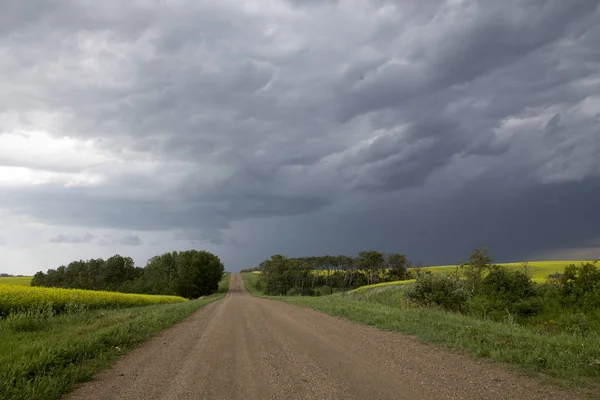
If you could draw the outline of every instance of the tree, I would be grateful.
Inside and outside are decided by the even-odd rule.
[[[167,287],[173,290],[174,294],[191,299],[210,294],[217,291],[219,282],[224,272],[224,267],[218,256],[205,251],[190,250],[180,252],[166,253],[151,260],[158,273],[154,275],[154,279],[151,283],[154,288]]]
[[[145,268],[136,267],[132,258],[115,255],[106,260],[100,259],[95,259],[75,261],[66,266],[48,270],[47,273],[40,272],[36,273],[30,285],[34,286],[59,287],[139,293],[178,295],[189,298],[193,298],[208,294],[218,290],[218,284],[224,272],[223,265],[218,257],[210,253],[203,251],[190,250],[190,251],[166,253],[150,259]]]
[[[492,258],[487,248],[479,249],[481,248],[476,248],[470,253],[468,261],[460,263],[460,266],[469,288],[473,294],[478,294],[481,289],[481,284],[483,279],[484,273],[490,270],[493,266]]]
[[[383,268],[384,257],[383,254],[376,251],[371,250],[369,251],[364,251],[359,253],[359,262],[362,269],[366,271],[368,284],[374,283],[377,278],[377,272]]]
[[[406,274],[406,270],[407,260],[404,254],[394,253],[388,255],[387,260],[390,275],[392,280],[400,280],[405,279]]]

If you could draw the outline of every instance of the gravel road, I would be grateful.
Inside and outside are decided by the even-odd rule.
[[[307,309],[284,303],[252,297],[244,288],[240,275],[232,275],[229,294],[221,301],[210,304],[179,324],[161,333],[131,352],[110,368],[96,375],[94,379],[65,396],[66,399],[87,399],[175,400],[200,399],[206,400],[305,399],[383,400],[424,399],[567,399],[583,398],[578,393],[562,391],[523,376],[505,371],[502,367],[445,351],[435,346],[422,344],[411,337],[356,324]]]

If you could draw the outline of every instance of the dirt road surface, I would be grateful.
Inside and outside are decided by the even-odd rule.
[[[66,399],[186,400],[191,399],[215,400],[302,399],[386,400],[425,399],[568,399],[583,398],[576,393],[562,391],[528,378],[505,371],[502,367],[445,351],[435,346],[422,344],[411,337],[356,324],[297,306],[251,296],[245,289],[240,275],[232,275],[229,294],[223,300],[208,305],[183,322],[159,334],[124,357],[112,367],[98,374],[94,379],[65,396]]]

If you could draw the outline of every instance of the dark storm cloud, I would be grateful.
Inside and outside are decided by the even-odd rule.
[[[595,211],[595,200],[600,194],[600,180],[551,184],[507,193],[504,178],[485,176],[475,181],[461,192],[452,194],[405,192],[379,197],[360,207],[361,213],[343,213],[343,218],[333,213],[316,213],[301,220],[286,219],[274,224],[269,224],[260,231],[260,248],[270,247],[290,256],[304,256],[312,254],[356,254],[360,251],[369,249],[404,252],[412,261],[433,265],[457,263],[466,259],[473,247],[488,247],[497,262],[528,260],[533,261],[541,249],[555,250],[597,245],[600,238],[597,227],[600,222],[600,214]],[[262,255],[266,258],[274,252],[265,251]],[[292,233],[285,230],[291,226],[295,227]],[[561,256],[559,251],[554,257]]]
[[[465,2],[464,8],[455,15],[440,19],[440,24],[451,24],[443,35],[434,34],[434,40],[417,38],[417,47],[414,51],[415,64],[404,65],[395,63],[392,57],[369,66],[356,66],[347,73],[340,83],[340,101],[343,119],[351,118],[364,113],[383,108],[403,105],[417,97],[426,96],[449,87],[472,81],[484,75],[528,57],[531,53],[542,49],[551,42],[580,35],[582,30],[582,20],[597,9],[599,2],[592,0],[582,0],[570,2],[557,0],[544,2],[531,1],[517,2]],[[598,22],[594,19],[588,19],[587,26]]]
[[[547,215],[597,218],[591,202],[576,197],[596,185],[600,172],[600,13],[597,1],[418,2],[414,1],[281,1],[266,9],[230,1],[216,2],[144,2],[128,4],[112,1],[85,4],[74,2],[7,3],[0,19],[0,74],[12,78],[1,83],[0,131],[43,130],[54,136],[70,135],[83,141],[93,140],[97,160],[89,165],[53,158],[24,158],[17,153],[0,154],[0,165],[55,172],[48,184],[6,187],[0,207],[54,224],[141,230],[182,230],[179,238],[230,246],[248,238],[235,238],[236,222],[259,225],[278,218],[298,228],[276,234],[293,248],[303,235],[312,235],[305,253],[329,243],[335,248],[355,249],[376,239],[388,249],[393,241],[384,237],[389,225],[412,227],[392,234],[424,257],[441,261],[479,240],[499,249],[502,256],[524,257],[538,250],[560,245],[574,246],[595,236],[586,223],[569,237],[557,230]],[[343,227],[346,247],[307,226],[310,214]],[[378,234],[361,229],[362,215],[372,215]],[[140,244],[139,236],[121,240],[100,239],[101,244]],[[545,198],[562,199],[558,203],[526,211]],[[516,236],[507,221],[521,221]],[[484,228],[477,224],[485,217],[490,221]],[[395,201],[379,203],[381,197]],[[427,246],[433,240],[438,250]]]

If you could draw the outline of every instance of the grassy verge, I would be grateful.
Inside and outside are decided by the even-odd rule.
[[[526,373],[551,377],[555,383],[566,385],[588,385],[597,391],[600,381],[600,332],[593,332],[583,336],[560,333],[539,334],[528,328],[514,324],[495,322],[474,317],[430,308],[412,307],[404,302],[402,292],[403,286],[382,287],[374,291],[354,293],[341,293],[322,297],[263,296],[257,286],[261,276],[250,274],[243,274],[246,287],[253,294],[307,307],[333,315],[386,330],[401,332],[415,336],[424,342],[439,344],[447,348],[467,353],[471,355],[509,364]]]
[[[89,380],[94,373],[103,368],[139,343],[145,341],[158,332],[185,318],[201,307],[226,296],[223,292],[188,302],[121,309],[85,311],[49,317],[33,331],[25,332],[15,328],[14,321],[0,320],[0,398],[4,400],[16,400],[57,399],[65,392],[73,388],[76,383]]]
[[[221,293],[226,293],[229,289],[231,275],[230,273],[226,272],[219,283],[219,287],[218,292]]]
[[[250,295],[251,294],[258,297],[266,297],[257,285],[259,285],[263,278],[259,275],[254,273],[241,273],[245,288],[249,291]]]

